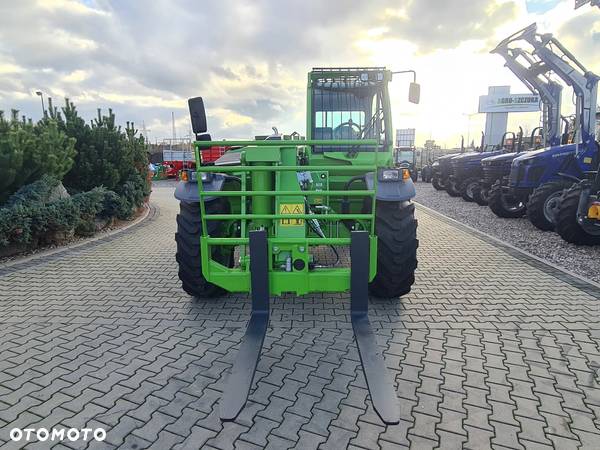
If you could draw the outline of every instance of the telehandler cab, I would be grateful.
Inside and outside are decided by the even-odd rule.
[[[185,291],[195,297],[213,297],[228,292],[250,292],[252,304],[251,318],[220,404],[222,420],[234,420],[246,403],[268,325],[270,296],[290,291],[299,295],[315,292],[351,292],[350,307],[352,324],[374,409],[385,423],[399,423],[397,397],[368,319],[369,292],[375,297],[396,298],[409,292],[414,281],[418,244],[412,199],[416,193],[408,169],[394,167],[391,109],[388,87],[393,73],[383,67],[368,68],[315,68],[308,75],[306,140],[296,134],[252,141],[212,141],[207,132],[206,116],[202,97],[189,99],[197,160],[199,149],[216,145],[235,146],[211,166],[199,166],[188,174],[188,181],[179,183],[174,194],[181,203],[176,238],[180,280]],[[412,82],[409,100],[418,103],[418,85]],[[350,249],[349,265],[340,256],[342,246]],[[322,260],[323,249],[335,255],[334,262]]]

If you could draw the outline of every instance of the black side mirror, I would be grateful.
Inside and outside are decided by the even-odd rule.
[[[207,127],[205,110],[202,97],[188,99],[188,103],[192,126],[192,129],[195,134],[199,134],[207,132]]]
[[[420,100],[420,86],[418,83],[412,82],[409,86],[409,99],[408,97],[409,102],[416,104],[419,104]]]

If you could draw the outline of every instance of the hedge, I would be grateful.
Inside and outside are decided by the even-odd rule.
[[[30,246],[55,242],[71,235],[87,236],[96,232],[96,219],[108,221],[114,218],[123,219],[131,219],[136,209],[143,204],[145,189],[145,181],[140,177],[133,177],[121,188],[124,194],[120,195],[103,187],[95,187],[89,191],[76,194],[67,198],[51,199],[51,195],[59,184],[59,180],[45,175],[39,180],[22,188],[10,197],[4,206],[0,210],[0,247],[12,244],[24,244]]]
[[[11,120],[6,120],[0,111],[0,211],[0,247],[19,244],[31,247],[63,239],[71,235],[90,235],[96,232],[96,220],[130,219],[150,193],[146,145],[143,137],[138,135],[132,122],[123,129],[115,124],[115,116],[110,109],[107,116],[98,111],[98,117],[88,124],[79,115],[73,103],[66,99],[65,106],[59,111],[48,98],[49,107],[42,120],[35,124],[30,120],[19,120],[17,111],[13,110]],[[71,196],[53,195],[62,181]]]

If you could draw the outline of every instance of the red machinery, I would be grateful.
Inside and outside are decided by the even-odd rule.
[[[214,146],[201,150],[201,159],[202,165],[206,165],[211,164],[223,155],[227,151],[232,148],[229,146]]]

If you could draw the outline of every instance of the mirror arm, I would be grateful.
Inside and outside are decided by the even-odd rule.
[[[392,74],[396,74],[411,73],[413,74],[413,83],[416,83],[416,71],[414,70],[405,70],[401,71],[392,71]]]

